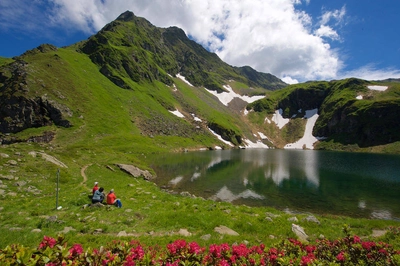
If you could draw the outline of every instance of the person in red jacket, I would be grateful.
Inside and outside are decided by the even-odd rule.
[[[98,182],[96,182],[95,181],[94,186],[92,190],[92,195],[94,195],[95,191],[99,189],[98,184]]]
[[[109,193],[107,195],[107,204],[110,205],[114,205],[119,208],[123,207],[122,206],[122,204],[119,198],[118,200],[114,192],[114,189],[111,189]]]

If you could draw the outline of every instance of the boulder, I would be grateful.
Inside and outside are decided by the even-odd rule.
[[[239,236],[239,234],[235,231],[225,226],[221,225],[222,226],[216,227],[215,226],[214,231],[219,233],[220,234],[236,236]]]
[[[182,236],[187,237],[193,235],[186,229],[180,229],[178,233],[178,234]]]
[[[308,222],[312,222],[318,224],[320,224],[320,222],[315,216],[311,215],[307,216],[307,217],[302,220],[304,220]]]
[[[122,237],[127,236],[129,235],[125,232],[127,231],[120,231],[117,235],[117,237]]]
[[[292,230],[296,235],[300,241],[304,242],[308,242],[308,240],[307,240],[309,236],[305,233],[303,228],[301,226],[294,224],[292,224]]]
[[[209,234],[207,234],[200,237],[200,238],[205,241],[209,240],[211,237],[211,235]]]
[[[122,164],[117,164],[117,165],[120,169],[133,176],[134,177],[138,177],[142,176],[144,179],[149,180],[153,179],[153,178],[152,174],[148,171],[146,170],[142,170],[132,165]]]
[[[65,234],[71,231],[75,231],[77,230],[72,227],[63,227],[65,228],[61,231],[60,232],[60,233]]]

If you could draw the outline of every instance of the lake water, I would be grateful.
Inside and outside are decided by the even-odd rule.
[[[346,215],[344,216],[400,220],[400,155],[392,155],[336,152],[306,150],[244,149],[246,150],[228,150],[206,151],[168,154],[151,158],[153,169],[157,172],[156,184],[179,193],[185,191],[200,197],[250,206],[270,206],[280,210],[321,214]]]

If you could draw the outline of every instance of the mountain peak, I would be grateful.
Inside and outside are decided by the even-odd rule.
[[[128,10],[126,11],[120,15],[118,16],[116,20],[123,21],[132,21],[135,17],[134,13],[131,11]]]

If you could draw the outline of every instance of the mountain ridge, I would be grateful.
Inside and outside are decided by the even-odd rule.
[[[173,84],[167,75],[175,76],[180,72],[189,82],[198,87],[203,86],[212,90],[223,91],[224,80],[235,79],[248,85],[260,87],[267,89],[279,89],[288,85],[272,75],[258,72],[248,67],[232,67],[221,60],[215,53],[211,53],[198,44],[187,37],[183,30],[177,27],[157,28],[145,19],[137,17],[130,11],[126,11],[114,21],[106,25],[97,33],[82,43],[81,50],[90,56],[94,63],[102,67],[102,73],[114,79],[118,86],[123,86],[120,75],[112,75],[113,70],[117,70],[121,76],[126,74],[135,81],[145,78],[151,81],[157,79],[169,85]],[[125,57],[119,62],[105,62],[104,58],[111,54],[117,58]],[[120,38],[109,38],[109,32],[123,32]],[[112,49],[108,46],[101,47],[108,42],[119,49]],[[146,61],[148,65],[141,65],[139,61]],[[122,52],[120,47],[129,47]],[[126,29],[129,22],[129,30]]]
[[[4,60],[0,68],[0,127],[2,143],[17,142],[39,137],[26,132],[47,136],[46,128],[50,127],[51,135],[57,139],[57,134],[68,134],[60,128],[70,128],[73,132],[83,126],[90,124],[98,131],[113,127],[111,121],[98,120],[98,116],[109,117],[112,109],[102,108],[102,105],[121,106],[124,127],[119,129],[122,135],[132,131],[140,134],[140,138],[150,138],[157,144],[156,137],[165,138],[178,137],[180,145],[164,140],[166,147],[182,148],[205,147],[212,149],[217,146],[224,148],[244,147],[249,143],[261,143],[265,146],[280,148],[301,138],[306,122],[304,118],[306,110],[317,108],[319,116],[313,130],[314,135],[328,139],[316,144],[315,149],[337,149],[337,142],[344,146],[370,147],[395,143],[400,139],[398,125],[392,121],[398,113],[399,87],[397,80],[369,81],[350,79],[335,81],[315,81],[289,86],[270,74],[257,72],[249,66],[233,67],[222,61],[215,53],[211,53],[185,35],[183,30],[176,27],[158,28],[145,19],[137,17],[129,10],[105,26],[97,33],[87,39],[67,47],[58,48],[49,44],[43,44],[11,60]],[[282,129],[273,124],[267,123],[278,109],[282,109],[282,116],[290,122]],[[386,92],[371,92],[367,86],[381,83],[389,88]],[[70,100],[83,98],[91,109]],[[215,137],[214,132],[230,144],[222,143]],[[87,121],[83,113],[93,115],[93,121]],[[250,100],[251,96],[264,97],[261,101]],[[218,98],[228,96],[231,100],[225,103]],[[178,117],[171,112],[179,112],[182,117]],[[364,97],[361,101],[356,97]]]

